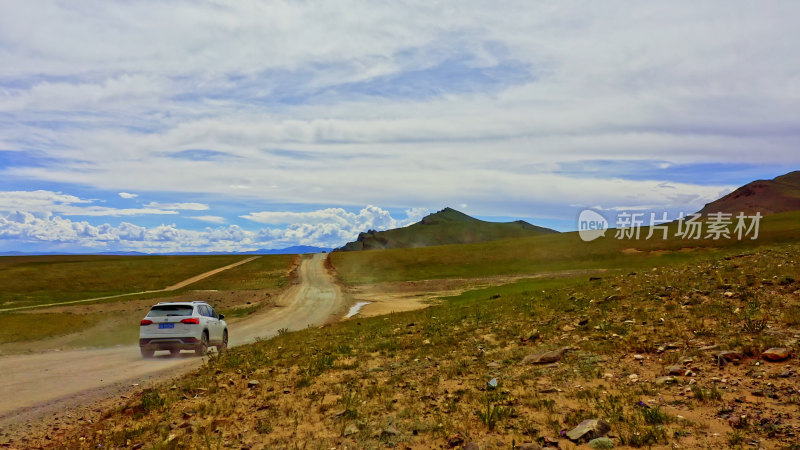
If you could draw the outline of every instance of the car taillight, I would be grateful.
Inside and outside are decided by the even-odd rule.
[[[181,320],[181,323],[186,324],[199,324],[199,319],[197,318],[189,318]]]
[[[140,326],[144,326],[149,325],[153,323],[152,321],[147,319],[142,319],[140,323]]]

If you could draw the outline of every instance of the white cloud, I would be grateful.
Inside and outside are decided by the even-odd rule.
[[[226,219],[224,217],[218,216],[208,215],[205,215],[201,216],[192,216],[188,217],[188,218],[206,222],[213,223],[221,224],[226,223]]]
[[[445,15],[438,4],[419,1],[386,2],[365,7],[359,2],[148,2],[18,2],[4,6],[0,21],[0,106],[0,147],[35,149],[45,162],[9,164],[0,169],[3,180],[24,180],[25,186],[73,183],[113,192],[203,193],[243,204],[255,200],[275,204],[355,206],[377,204],[391,207],[465,205],[476,215],[571,217],[570,204],[697,207],[732,187],[717,182],[677,183],[669,176],[671,166],[698,163],[800,165],[798,122],[800,118],[800,59],[795,58],[800,4],[788,2],[753,5],[745,2],[562,2],[545,5],[522,0],[493,3],[467,1]],[[292,234],[329,239],[352,232],[351,223],[380,226],[392,222],[378,213],[347,213],[333,207],[307,213],[253,212],[244,217],[256,223],[290,225]],[[209,205],[153,202],[139,209],[113,209],[82,199],[0,199],[0,210],[70,215],[107,215],[176,214],[179,210],[205,211]],[[651,181],[560,174],[553,168],[564,162],[658,160],[666,174]],[[195,148],[227,155],[231,158],[179,158],[176,153]]]
[[[150,207],[140,208],[116,208],[93,205],[95,200],[82,199],[78,197],[50,191],[38,190],[36,191],[0,191],[0,212],[12,212],[21,211],[46,216],[57,214],[69,216],[127,216],[177,214],[176,211]]]
[[[187,210],[200,211],[209,209],[209,206],[207,204],[197,203],[170,203],[150,202],[150,203],[143,205],[147,208],[168,209]]]
[[[132,199],[138,197],[138,194],[129,193],[125,192],[121,192],[117,194],[122,198],[127,199]]]
[[[124,222],[117,226],[107,224],[93,225],[85,221],[75,221],[57,216],[40,217],[27,212],[15,212],[0,216],[0,239],[23,243],[73,244],[81,247],[99,250],[125,250],[151,252],[201,251],[247,251],[262,248],[280,248],[296,245],[309,245],[327,247],[336,247],[356,238],[357,234],[368,229],[383,229],[408,224],[424,213],[420,210],[409,211],[409,216],[401,220],[394,219],[388,212],[378,207],[367,206],[357,214],[344,211],[326,211],[319,214],[337,216],[340,220],[325,220],[314,223],[294,223],[282,228],[266,228],[258,230],[246,230],[236,225],[198,230],[183,229],[173,224],[165,224],[148,228]],[[194,219],[215,222],[217,216],[199,216]],[[308,213],[307,218],[317,217],[312,213]]]

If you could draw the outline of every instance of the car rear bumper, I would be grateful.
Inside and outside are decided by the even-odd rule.
[[[190,350],[195,348],[199,342],[198,338],[190,337],[166,337],[162,338],[141,338],[139,341],[140,348],[147,350],[159,350],[182,349]]]

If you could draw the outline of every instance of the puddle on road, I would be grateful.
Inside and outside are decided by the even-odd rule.
[[[350,318],[358,314],[362,307],[371,303],[372,302],[359,302],[357,303],[351,307],[345,318]]]

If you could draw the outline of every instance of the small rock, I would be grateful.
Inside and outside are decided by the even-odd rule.
[[[744,355],[738,352],[732,351],[722,351],[715,355],[718,362],[733,362],[737,364],[746,358]]]
[[[654,381],[656,385],[676,384],[678,380],[675,377],[671,376],[663,376],[658,378]]]
[[[592,440],[588,442],[589,447],[595,449],[611,449],[615,446],[612,440],[606,437],[601,437]]]
[[[734,295],[734,293],[730,291],[725,291],[723,295],[727,298],[732,298]]]
[[[516,446],[516,449],[521,450],[541,450],[542,448],[541,446],[535,443],[523,443]]]
[[[247,384],[247,386],[249,389],[253,389],[258,387],[260,384],[261,383],[257,380],[249,380]]]
[[[451,436],[448,438],[448,446],[452,448],[459,446],[459,445],[463,444],[464,440],[463,438],[460,434],[456,434]]]
[[[668,374],[668,375],[677,376],[683,376],[687,374],[687,369],[679,365],[673,365],[667,367],[666,370]]]
[[[636,374],[632,374],[628,376],[628,380],[632,382],[637,382],[639,378],[640,377]]]
[[[393,425],[390,425],[383,429],[382,434],[385,435],[392,435],[394,436],[399,434],[400,433],[398,429]]]
[[[358,428],[354,423],[350,423],[345,427],[344,432],[344,436],[350,436],[359,433],[359,429]]]
[[[642,361],[646,358],[642,355],[640,354],[636,354],[632,357],[636,360],[638,361]]]
[[[566,436],[571,440],[575,442],[588,441],[603,436],[610,431],[611,427],[608,423],[601,419],[590,419],[582,422],[570,431],[566,432]]]
[[[487,388],[488,390],[492,390],[496,389],[498,385],[498,381],[496,378],[492,378],[491,380],[487,382]]]
[[[761,355],[764,360],[771,361],[782,361],[788,359],[791,355],[791,349],[787,348],[782,348],[776,347],[765,350]]]
[[[545,364],[554,363],[560,361],[566,352],[573,349],[570,347],[564,347],[563,349],[557,350],[542,353],[527,355],[522,361],[523,364]]]

